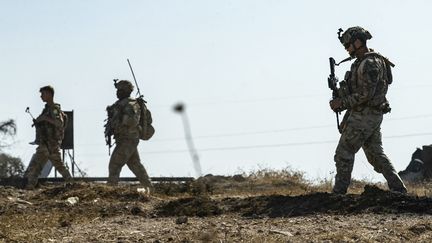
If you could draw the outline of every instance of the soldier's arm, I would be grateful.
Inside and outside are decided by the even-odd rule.
[[[375,58],[370,58],[366,60],[365,59],[365,63],[359,74],[363,77],[361,83],[360,82],[361,87],[358,92],[347,96],[342,99],[343,107],[348,109],[366,103],[373,98],[375,94],[379,76],[380,69],[379,64]]]
[[[54,118],[48,118],[48,120],[47,121],[57,127],[63,127],[63,121],[64,123],[63,119],[60,114],[58,115]]]
[[[36,123],[42,122],[44,121],[49,123],[57,127],[59,127],[63,126],[63,120],[60,114],[55,115],[54,117],[49,116],[46,114],[42,114],[36,119]]]

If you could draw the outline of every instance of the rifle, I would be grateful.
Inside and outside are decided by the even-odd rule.
[[[36,120],[30,111],[30,109],[28,106],[25,110],[25,112],[29,114],[32,119],[33,122],[32,127],[36,125]]]
[[[334,58],[332,57],[329,58],[330,68],[330,74],[328,78],[328,86],[332,91],[332,99],[334,99],[339,98],[338,89],[337,87],[338,79],[335,75],[335,66],[337,65]],[[340,129],[339,116],[340,112],[336,111],[336,118],[338,131],[340,131]]]
[[[104,132],[106,144],[108,147],[108,153],[110,156],[111,147],[113,146],[112,141],[113,130],[112,129],[112,122],[114,114],[113,107],[111,106],[107,106],[106,110],[107,112],[107,119],[103,120],[107,123],[104,124],[105,130],[104,128]],[[114,79],[114,83],[116,83],[118,80],[119,79]]]
[[[338,89],[337,85],[339,81],[337,77],[335,75],[335,66],[339,66],[340,64],[351,60],[355,58],[353,57],[349,57],[344,59],[338,63],[336,63],[335,59],[332,57],[329,58],[330,68],[330,74],[328,78],[328,86],[332,91],[332,99],[341,98],[341,94],[342,96],[346,95],[347,90],[346,89],[346,82],[344,79],[340,84]],[[342,111],[336,111],[337,128],[340,131],[339,115]],[[341,92],[338,91],[341,90]]]
[[[30,113],[30,109],[28,106],[25,110],[25,112],[29,114],[34,121],[35,119],[31,112]]]
[[[108,147],[108,155],[110,155],[110,151],[112,146],[112,139],[111,141],[112,133],[111,124],[110,120],[111,120],[112,113],[110,109],[110,106],[106,107],[107,113],[108,118],[106,119],[105,120],[106,124],[105,122],[104,127],[105,127],[104,132],[106,144]]]

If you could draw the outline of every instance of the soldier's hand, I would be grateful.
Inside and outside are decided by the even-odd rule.
[[[338,112],[342,110],[342,100],[340,99],[335,99],[330,101],[330,106],[333,111]]]

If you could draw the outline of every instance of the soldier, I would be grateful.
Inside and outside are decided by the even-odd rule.
[[[140,162],[140,158],[138,152],[137,147],[139,143],[141,128],[139,122],[140,121],[141,109],[136,99],[130,98],[130,95],[134,87],[130,81],[122,80],[114,84],[117,90],[116,94],[118,99],[113,105],[107,107],[108,115],[108,119],[106,127],[105,135],[110,137],[112,133],[116,142],[116,146],[110,159],[109,166],[109,171],[108,184],[113,185],[117,185],[122,167],[126,164],[135,175],[143,186],[149,189],[152,187],[149,177],[144,167]]]
[[[341,84],[340,93],[346,93],[339,96],[342,97],[330,100],[330,106],[333,111],[338,112],[347,110],[340,127],[341,135],[335,154],[334,158],[337,170],[333,192],[339,194],[345,194],[350,183],[354,160],[355,153],[362,147],[369,162],[379,174],[381,172],[387,181],[390,190],[403,193],[407,192],[406,187],[396,172],[390,161],[383,151],[381,133],[380,127],[383,119],[383,114],[388,113],[390,109],[386,96],[388,86],[392,81],[391,71],[390,69],[393,64],[386,58],[368,48],[366,42],[372,38],[371,34],[366,30],[360,27],[351,27],[340,35],[341,29],[339,33],[339,39],[351,57],[356,59],[352,65],[350,70],[345,76],[345,85]]]
[[[36,128],[36,139],[34,144],[38,145],[36,152],[32,158],[26,171],[25,176],[28,180],[27,189],[33,189],[37,184],[39,176],[45,164],[50,160],[56,169],[63,177],[67,181],[71,181],[71,176],[69,172],[62,161],[60,153],[60,146],[64,136],[65,121],[66,117],[62,111],[60,105],[54,102],[54,88],[50,86],[45,86],[40,89],[41,97],[42,101],[46,103],[45,107],[40,115],[33,121]]]

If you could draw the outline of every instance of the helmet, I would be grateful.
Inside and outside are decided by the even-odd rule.
[[[119,90],[123,90],[131,92],[133,91],[134,87],[130,81],[126,80],[121,80],[117,82],[113,85]]]
[[[361,27],[357,26],[355,27],[351,27],[347,29],[344,33],[342,29],[339,29],[338,33],[338,37],[341,43],[345,46],[345,45],[353,43],[356,39],[359,39],[363,41],[364,42],[372,38],[372,36],[368,31]],[[341,32],[343,32],[342,34],[341,36]]]

